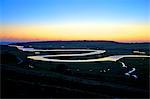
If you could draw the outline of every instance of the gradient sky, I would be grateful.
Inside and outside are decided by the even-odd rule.
[[[1,5],[0,10],[2,19],[0,24],[1,28],[1,32],[0,37],[1,41],[24,41],[45,40],[108,40],[128,42],[142,42],[149,41],[149,25],[150,27],[149,21],[150,15],[148,14],[149,0],[0,0]]]

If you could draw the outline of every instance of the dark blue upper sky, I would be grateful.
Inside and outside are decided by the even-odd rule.
[[[1,1],[2,17],[3,22],[8,24],[25,23],[50,23],[71,22],[108,22],[106,23],[113,22],[126,22],[133,23],[138,22],[143,23],[147,22],[148,18],[148,8],[149,0],[0,0]]]

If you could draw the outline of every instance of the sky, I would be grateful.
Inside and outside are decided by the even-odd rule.
[[[0,6],[1,4],[0,11],[1,20],[0,27],[0,37],[1,41],[21,41],[54,40],[108,40],[124,42],[149,42],[150,32],[149,28],[150,26],[149,22],[150,22],[149,6],[150,2],[149,0],[0,0]]]

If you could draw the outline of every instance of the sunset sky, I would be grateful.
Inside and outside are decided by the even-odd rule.
[[[150,9],[150,4],[149,0],[0,0],[0,17],[1,15],[0,32],[1,30],[0,37],[1,41],[34,41],[41,40],[39,41],[46,40],[109,40],[123,42],[150,42],[150,15],[148,9]]]

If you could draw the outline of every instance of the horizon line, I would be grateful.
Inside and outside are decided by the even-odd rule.
[[[37,42],[79,42],[77,41],[86,42],[110,42],[123,43],[150,43],[150,41],[130,41],[132,42],[126,41],[128,42],[123,41],[119,41],[107,40],[34,40],[32,41],[0,41],[0,45],[2,43],[12,43],[10,42],[15,43],[24,43]]]

